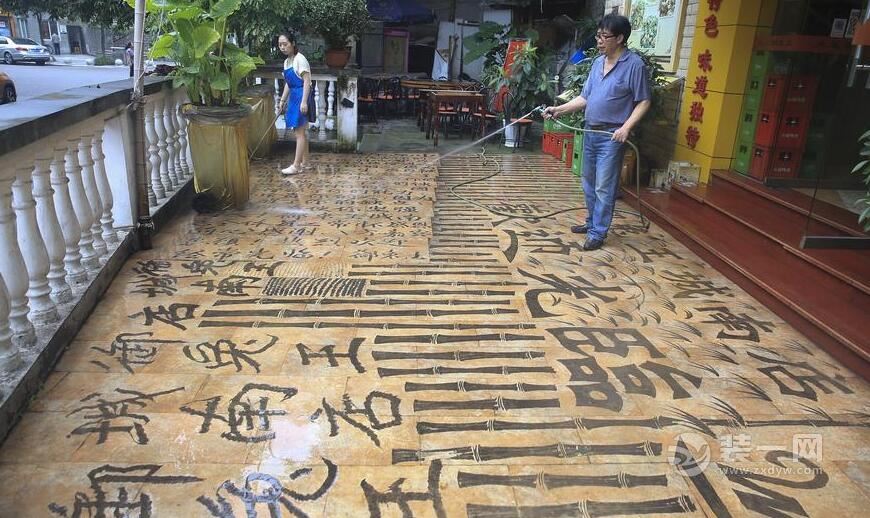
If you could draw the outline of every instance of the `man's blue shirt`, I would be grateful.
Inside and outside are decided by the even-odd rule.
[[[602,125],[618,127],[623,125],[630,116],[637,103],[651,98],[648,72],[642,59],[635,53],[626,48],[613,68],[603,77],[604,55],[600,56],[594,61],[588,78],[580,95],[587,100],[586,115],[586,125]]]

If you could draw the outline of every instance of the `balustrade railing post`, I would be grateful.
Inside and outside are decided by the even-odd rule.
[[[38,226],[35,207],[36,203],[33,196],[33,166],[24,165],[16,169],[16,178],[12,185],[13,197],[13,208],[15,212],[18,242],[27,272],[28,282],[27,296],[29,300],[30,311],[29,316],[32,324],[41,324],[56,322],[59,318],[55,303],[50,296],[51,291],[48,280],[49,260],[47,250]]]
[[[35,330],[28,318],[29,308],[27,295],[28,285],[27,269],[19,247],[17,235],[16,220],[12,205],[12,194],[11,187],[13,180],[12,176],[0,180],[0,242],[3,246],[3,252],[0,256],[0,273],[6,282],[9,298],[10,311],[9,316],[10,326],[13,333],[13,343],[19,346],[32,345],[35,341]]]
[[[67,275],[67,282],[74,284],[81,284],[87,281],[87,273],[81,262],[82,258],[78,243],[81,237],[81,228],[74,210],[72,201],[69,191],[69,179],[66,175],[66,158],[68,151],[67,147],[56,147],[51,164],[51,184],[54,191],[54,201],[63,237],[65,249],[65,254],[63,259]],[[62,146],[62,142],[57,145]]]
[[[317,98],[318,120],[318,140],[322,141],[327,140],[326,115],[326,95],[327,81],[321,80],[317,80],[317,91],[318,95]]]
[[[2,275],[0,275],[0,381],[6,381],[17,368],[20,364],[20,357],[18,348],[12,341],[13,334],[9,321],[10,309],[9,295]]]
[[[181,124],[178,118],[179,109],[181,102],[178,90],[172,92],[171,98],[172,100],[172,106],[169,115],[173,124],[174,132],[175,160],[175,167],[177,176],[181,185],[185,182],[185,173],[182,166]]]
[[[149,201],[150,207],[155,207],[158,203],[166,198],[167,194],[161,179],[160,172],[160,162],[158,140],[154,122],[155,106],[153,101],[149,102],[148,98],[146,98],[145,107],[145,130],[148,142],[148,161],[150,162],[151,184],[151,189],[155,196],[154,204]]]
[[[106,169],[105,156],[103,150],[103,137],[105,130],[105,126],[101,124],[95,131],[91,152],[94,163],[94,174],[98,192],[101,202],[102,212],[99,216],[99,223],[102,230],[101,237],[108,247],[117,244],[119,241],[117,234],[114,229],[114,221],[113,212],[114,200]]]
[[[334,113],[335,91],[335,80],[329,80],[328,83],[327,108],[327,115],[326,113],[327,120],[326,122],[327,130],[334,130],[336,125],[335,124]]]
[[[33,174],[33,194],[36,204],[36,212],[37,222],[48,254],[49,268],[47,276],[52,300],[58,305],[72,300],[72,291],[66,280],[66,273],[64,266],[65,243],[64,238],[53,199],[54,191],[51,186],[50,170],[51,156],[40,153],[36,159]]]
[[[181,169],[185,178],[189,178],[191,176],[192,170],[188,161],[188,150],[187,127],[187,122],[182,113],[182,108],[185,102],[185,94],[183,89],[179,89],[180,91],[178,96],[179,100],[175,113],[176,118],[179,128],[179,137],[180,149],[179,156]]]
[[[78,156],[81,137],[76,136],[67,141],[68,147],[65,164],[65,171],[69,181],[68,185],[74,211],[79,223],[81,231],[80,238],[78,242],[81,254],[81,263],[88,270],[98,270],[100,266],[99,256],[93,246],[93,235],[90,229],[94,219],[90,203],[87,197],[82,179],[82,174]]]
[[[280,100],[283,93],[283,86],[278,78],[274,78],[274,105],[276,114],[277,116],[280,104]]]
[[[177,161],[178,157],[177,150],[177,132],[175,126],[175,118],[173,114],[175,107],[175,101],[174,96],[171,92],[166,94],[163,114],[164,126],[166,133],[168,160],[167,167],[170,181],[173,185],[173,189],[177,189],[181,184],[181,175],[177,168]]]
[[[92,155],[93,139],[93,135],[89,133],[81,137],[78,144],[79,162],[81,169],[82,182],[91,211],[91,216],[89,229],[92,237],[92,245],[98,257],[105,260],[108,252],[107,245],[102,238],[100,220],[103,211],[101,198],[98,189],[94,171],[94,160]]]
[[[162,116],[163,112],[164,98],[162,94],[158,94],[153,97],[154,113],[154,128],[156,133],[158,150],[160,179],[167,197],[175,188],[170,178],[168,164],[167,135]]]

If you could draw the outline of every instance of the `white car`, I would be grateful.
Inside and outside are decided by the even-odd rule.
[[[25,38],[0,37],[0,55],[5,63],[10,65],[20,61],[32,61],[39,65],[43,65],[51,59],[51,55],[48,49],[32,40]]]

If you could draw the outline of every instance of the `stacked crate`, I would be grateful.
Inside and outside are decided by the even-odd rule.
[[[579,132],[573,132],[575,133],[560,131],[564,128],[551,120],[544,120],[544,131],[542,141],[542,151],[547,154],[564,162],[574,175],[581,176],[582,164],[583,134]]]
[[[547,119],[549,120],[544,120],[544,125],[542,139],[542,151],[546,154],[550,154],[550,149],[552,145],[552,140],[551,135],[554,130],[554,121]]]
[[[750,168],[750,174],[761,181],[769,177],[782,178],[797,178],[807,139],[819,79],[813,76],[801,75],[770,75],[765,82],[761,108],[759,112]]]
[[[574,136],[571,166],[572,173],[579,178],[582,176],[583,152],[583,132],[576,132]]]
[[[550,133],[551,137],[551,144],[546,152],[555,158],[563,161],[563,157],[565,142],[569,139],[573,140],[573,133],[562,132],[556,133]]]
[[[735,149],[735,157],[732,169],[744,174],[749,174],[755,139],[756,128],[766,80],[771,66],[771,60],[770,53],[765,51],[754,51],[751,59],[749,75],[743,106],[738,129],[738,134]]]

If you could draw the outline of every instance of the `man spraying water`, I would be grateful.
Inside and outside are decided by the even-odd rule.
[[[640,57],[626,47],[631,30],[630,21],[624,16],[609,14],[599,22],[596,37],[597,47],[601,54],[593,63],[589,76],[579,96],[566,104],[546,108],[542,113],[546,119],[585,109],[586,130],[596,130],[586,134],[584,140],[582,181],[587,211],[586,223],[572,227],[571,232],[588,234],[583,250],[596,250],[603,246],[612,220],[619,177],[628,136],[647,112],[651,104],[649,73]]]

